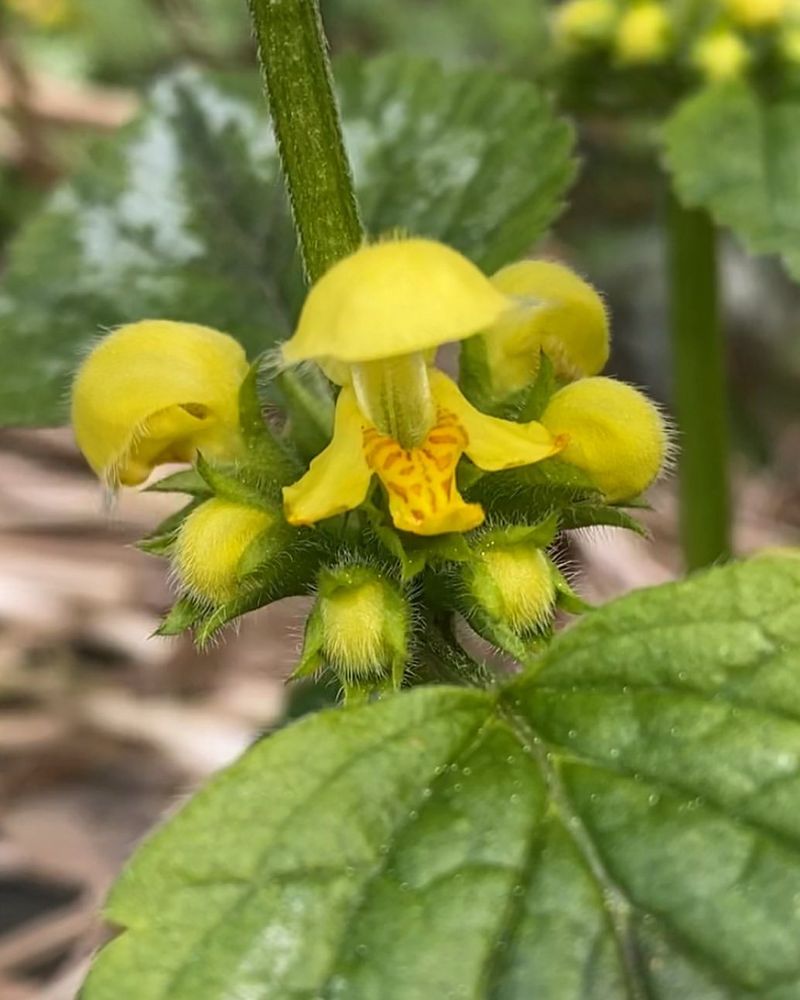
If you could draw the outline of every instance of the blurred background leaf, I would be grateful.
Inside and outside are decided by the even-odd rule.
[[[0,301],[0,319],[12,366],[5,374],[0,421],[21,424],[64,422],[63,400],[69,376],[81,354],[101,329],[150,316],[201,322],[228,331],[255,353],[289,333],[302,296],[302,283],[272,137],[256,74],[213,75],[185,69],[157,83],[140,118],[116,137],[98,144],[87,163],[23,229],[12,248]],[[369,233],[377,236],[400,226],[416,234],[444,239],[490,270],[529,249],[557,215],[574,172],[572,129],[555,117],[546,98],[530,84],[507,80],[485,72],[445,72],[433,63],[387,57],[370,63],[352,59],[341,64],[338,79],[347,142]]]
[[[719,225],[729,227],[751,252],[758,254],[779,254],[791,275],[800,280],[800,99],[789,97],[769,99],[743,81],[727,85],[709,88],[682,103],[664,128],[665,160],[680,198],[687,206],[706,208]]]

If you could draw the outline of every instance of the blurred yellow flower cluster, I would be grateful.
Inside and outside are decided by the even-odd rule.
[[[712,83],[739,78],[763,49],[766,40],[780,58],[789,63],[800,63],[800,4],[795,0],[703,0],[694,4],[680,3],[676,0],[564,0],[555,10],[553,20],[555,37],[567,61],[605,52],[619,67],[673,65],[690,70]]]

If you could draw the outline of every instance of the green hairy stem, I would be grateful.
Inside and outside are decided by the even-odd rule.
[[[354,191],[350,168],[344,145],[323,28],[316,0],[249,0],[265,87],[307,277],[312,282],[319,278],[332,264],[358,247],[364,235]]]
[[[687,568],[693,570],[727,559],[731,554],[731,504],[729,478],[729,418],[724,336],[720,325],[716,236],[712,221],[705,211],[685,209],[671,193],[667,213],[668,246],[671,300],[671,328],[674,374],[674,396],[680,434],[680,508],[682,544]]]

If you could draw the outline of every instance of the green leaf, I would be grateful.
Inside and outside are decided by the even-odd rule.
[[[197,497],[205,498],[212,495],[212,489],[195,468],[189,468],[169,475],[155,481],[145,488],[145,492],[185,493]]]
[[[492,387],[492,379],[484,336],[477,335],[464,341],[461,346],[459,361],[459,384],[466,397],[478,408],[487,414],[521,422],[539,420],[558,385],[552,361],[542,351],[536,376],[533,382],[525,388],[504,397],[496,397]]]
[[[269,512],[274,512],[276,508],[275,499],[270,488],[272,484],[260,478],[258,469],[252,470],[247,467],[237,467],[217,465],[206,460],[202,454],[198,453],[195,465],[197,471],[214,495],[231,502],[263,509]]]
[[[488,512],[501,518],[523,519],[527,523],[537,523],[553,512],[564,510],[566,516],[584,506],[596,509],[602,505],[602,497],[583,471],[556,458],[551,458],[533,465],[485,474],[478,474],[471,483],[468,478],[474,475],[473,470],[464,462],[459,469],[459,480],[469,499],[482,503]]]
[[[730,227],[752,253],[780,255],[790,273],[800,278],[800,97],[766,98],[744,82],[708,88],[681,104],[664,129],[666,164],[672,174],[676,192],[685,206],[706,208],[718,224]]]
[[[375,236],[397,228],[439,239],[460,250],[489,272],[529,250],[563,209],[565,194],[575,174],[573,128],[555,116],[549,98],[536,86],[475,69],[448,73],[435,63],[405,58],[380,58],[369,63],[344,61],[337,72],[347,148],[352,161],[357,191],[368,231]]]
[[[207,609],[202,618],[193,624],[195,642],[202,649],[227,625],[244,614],[285,598],[306,595],[312,590],[321,562],[332,555],[321,536],[296,531],[277,521],[272,530],[257,537],[243,555],[239,581],[241,590],[233,600]]]
[[[542,351],[535,381],[522,395],[521,406],[518,418],[521,422],[525,422],[540,419],[552,397],[559,387],[553,363],[549,357]]]
[[[239,424],[243,441],[247,452],[247,464],[251,467],[250,474],[270,482],[274,488],[290,483],[302,473],[303,467],[297,458],[284,445],[279,442],[268,425],[260,390],[264,358],[260,357],[250,365],[250,369],[239,389]]]
[[[121,323],[152,317],[198,322],[228,331],[255,356],[291,332],[304,293],[293,233],[257,73],[212,76],[185,69],[157,83],[140,118],[111,139],[99,143],[84,168],[52,197],[46,208],[24,228],[12,248],[0,298],[0,324],[9,365],[0,402],[0,424],[59,423],[66,419],[65,397],[71,373],[98,333]],[[572,129],[554,117],[547,101],[535,87],[480,71],[446,73],[432,62],[395,58],[341,63],[338,80],[346,136],[367,227],[376,236],[398,228],[447,241],[490,269],[529,249],[557,215],[574,172]]]
[[[197,624],[206,615],[207,610],[190,598],[186,596],[179,598],[163,619],[153,635],[164,637],[169,637],[178,635]]]
[[[563,530],[571,530],[599,526],[616,527],[631,531],[645,538],[649,537],[649,532],[638,520],[621,507],[590,503],[574,503],[561,509],[559,513],[560,525]]]
[[[524,675],[499,691],[428,686],[359,708],[324,711],[258,743],[141,847],[111,896],[107,915],[122,931],[100,954],[82,994],[84,1000],[216,1000],[223,997],[372,1000],[426,1000],[445,996],[520,1000],[789,1000],[800,996],[800,557],[776,553],[625,598],[589,615],[554,642],[535,676]]]
[[[330,384],[320,370],[310,366],[282,372],[276,377],[273,387],[288,420],[288,435],[293,445],[308,463],[325,448],[332,438],[334,419],[334,402]]]
[[[185,520],[194,509],[202,503],[205,498],[201,495],[195,495],[189,503],[163,520],[156,529],[135,543],[137,548],[149,554],[159,557],[165,557],[170,555],[178,534],[179,529]]]

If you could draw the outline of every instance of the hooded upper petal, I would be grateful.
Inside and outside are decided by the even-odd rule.
[[[509,307],[509,301],[478,268],[458,252],[438,242],[422,239],[401,239],[367,245],[337,263],[310,289],[294,336],[283,345],[283,358],[289,363],[329,359],[350,364],[429,350],[442,344],[463,339],[493,324]]]
[[[519,390],[531,382],[536,373],[541,350],[549,357],[561,377],[571,379],[595,374],[601,371],[609,358],[610,340],[608,316],[603,299],[591,285],[564,265],[544,260],[528,260],[509,265],[495,274],[491,280],[500,291],[516,300],[517,308],[503,317],[484,337],[488,362],[495,392],[504,395]]]
[[[111,484],[135,485],[145,480],[154,466],[165,462],[190,460],[197,449],[222,457],[235,450],[238,440],[238,390],[249,368],[242,346],[230,336],[200,325],[156,320],[146,320],[118,328],[99,342],[80,366],[72,388],[72,421],[77,443],[96,474]]]

